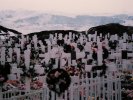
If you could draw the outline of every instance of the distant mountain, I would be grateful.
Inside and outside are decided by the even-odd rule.
[[[117,34],[121,36],[124,34],[122,33],[126,33],[125,32],[129,34],[129,35],[133,34],[133,26],[125,26],[118,23],[111,23],[109,24],[101,25],[89,28],[87,31],[87,34],[94,34],[97,30],[98,36],[101,32],[103,35],[108,33],[113,34]],[[27,34],[25,34],[25,36],[28,35],[30,37],[34,36],[32,35],[37,35],[38,39],[45,40],[43,39],[48,39],[50,34],[53,34],[58,33],[56,34],[62,33],[64,37],[66,35],[64,34],[69,34],[70,32],[76,34],[77,34],[77,37],[80,33],[85,34],[86,34],[86,30],[81,31],[71,30],[44,30],[46,31],[34,32]],[[13,36],[21,34],[23,34],[13,29],[11,29],[4,27],[0,25],[0,35],[8,35]]]
[[[51,34],[55,35],[55,33],[59,34],[62,33],[64,37],[66,34],[69,34],[69,32],[76,34],[82,33],[78,31],[72,30],[48,30],[50,31],[45,31],[35,32],[27,34],[25,35],[29,35],[27,36],[31,37],[35,35],[37,35],[38,39],[44,40],[45,39],[49,39],[49,35]],[[83,31],[81,32],[83,33],[85,32]]]
[[[109,24],[101,25],[93,27],[92,26],[89,30],[88,28],[87,34],[93,34],[97,31],[98,36],[101,32],[103,35],[110,33],[111,34],[118,34],[119,36],[123,36],[123,32],[124,34],[125,32],[130,35],[133,34],[133,27],[131,26],[126,26],[116,23],[111,23]],[[51,31],[46,31],[34,32],[26,35],[30,35],[28,36],[31,37],[34,35],[37,35],[38,39],[44,40],[44,38],[47,39],[49,38],[49,34],[53,34],[58,33],[56,34],[62,33],[64,37],[66,35],[64,34],[69,34],[69,32],[79,35],[80,33],[85,34],[86,34],[86,31],[85,30],[83,31],[67,30],[49,30]]]
[[[127,26],[121,25],[117,23],[109,23],[111,24],[107,24],[94,27],[90,28],[87,33],[90,34],[94,34],[96,30],[99,35],[101,33],[105,34],[110,33],[110,34],[114,34],[123,35],[124,32],[125,34],[125,32],[130,35],[133,34],[133,27],[131,26]]]
[[[123,25],[132,26],[133,26],[133,16],[126,15],[122,14],[124,15],[106,16],[95,16],[85,15],[72,17],[68,16],[57,15],[47,14],[42,12],[28,11],[10,11],[6,10],[8,11],[0,11],[0,24],[7,27],[18,30],[19,31],[25,34],[35,32],[47,30],[75,30],[80,31],[87,30],[92,27],[106,24],[111,23],[118,23]]]
[[[10,29],[0,25],[0,35],[2,36],[3,35],[7,35],[14,36],[19,34],[23,34],[17,31],[12,29]]]

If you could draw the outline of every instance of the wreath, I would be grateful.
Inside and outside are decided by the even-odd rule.
[[[71,79],[68,73],[63,69],[56,68],[58,69],[54,69],[50,71],[47,75],[46,79],[47,85],[49,89],[55,92],[59,95],[60,95],[64,92],[66,91],[64,90],[67,90],[71,82]]]

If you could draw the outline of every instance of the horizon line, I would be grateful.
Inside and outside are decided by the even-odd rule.
[[[34,12],[48,14],[55,15],[59,15],[72,17],[81,16],[86,16],[84,15],[89,16],[111,16],[120,15],[124,15],[133,16],[133,13],[127,13],[129,12],[125,13],[110,13],[106,12],[100,13],[84,13],[78,14],[74,13],[76,14],[72,13],[69,13],[56,11],[44,10],[34,10],[20,9],[0,9],[0,13],[2,11],[16,11],[21,12],[25,11]]]

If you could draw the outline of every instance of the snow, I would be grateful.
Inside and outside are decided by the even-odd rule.
[[[0,21],[1,25],[5,26],[6,27],[14,29],[21,32],[25,34],[35,32],[47,30],[75,30],[80,31],[87,30],[91,27],[104,24],[113,23],[119,23],[125,25],[133,25],[133,17],[131,16],[126,15],[126,17],[124,17],[125,15],[118,16],[120,15],[112,16],[95,16],[97,15],[89,16],[90,15],[74,16],[76,17],[62,15],[50,14],[43,12],[31,11],[27,11],[23,10],[21,11],[17,10],[15,11],[9,10],[5,10],[7,11],[0,11]],[[130,16],[130,20],[129,18]]]

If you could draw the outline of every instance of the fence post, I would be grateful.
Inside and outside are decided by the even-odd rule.
[[[4,99],[3,98],[2,87],[0,85],[0,100]]]
[[[118,100],[119,100],[123,99],[121,97],[121,81],[119,77],[118,82],[118,86],[119,96]]]
[[[86,80],[85,78],[86,82],[86,85],[85,83],[86,90],[85,88],[86,92],[86,95],[85,93],[86,97],[86,100],[88,100],[88,96],[89,98],[88,93],[89,93],[88,90],[89,90],[88,87],[89,86],[88,77],[87,72],[86,74]]]
[[[56,100],[55,96],[57,95],[52,91],[51,92],[51,100]]]
[[[103,100],[105,100],[105,91],[106,93],[105,86],[105,79],[106,78],[102,77],[102,81],[103,93],[102,91],[103,95]]]
[[[73,95],[73,91],[74,87],[73,84],[71,84],[70,89],[70,95],[69,93],[70,100],[73,100],[74,99]]]
[[[92,100],[92,94],[93,90],[92,89],[94,84],[93,83],[93,73],[91,73],[90,82],[90,87],[89,85],[90,89],[90,94],[89,92],[90,96],[89,94],[90,100]]]

